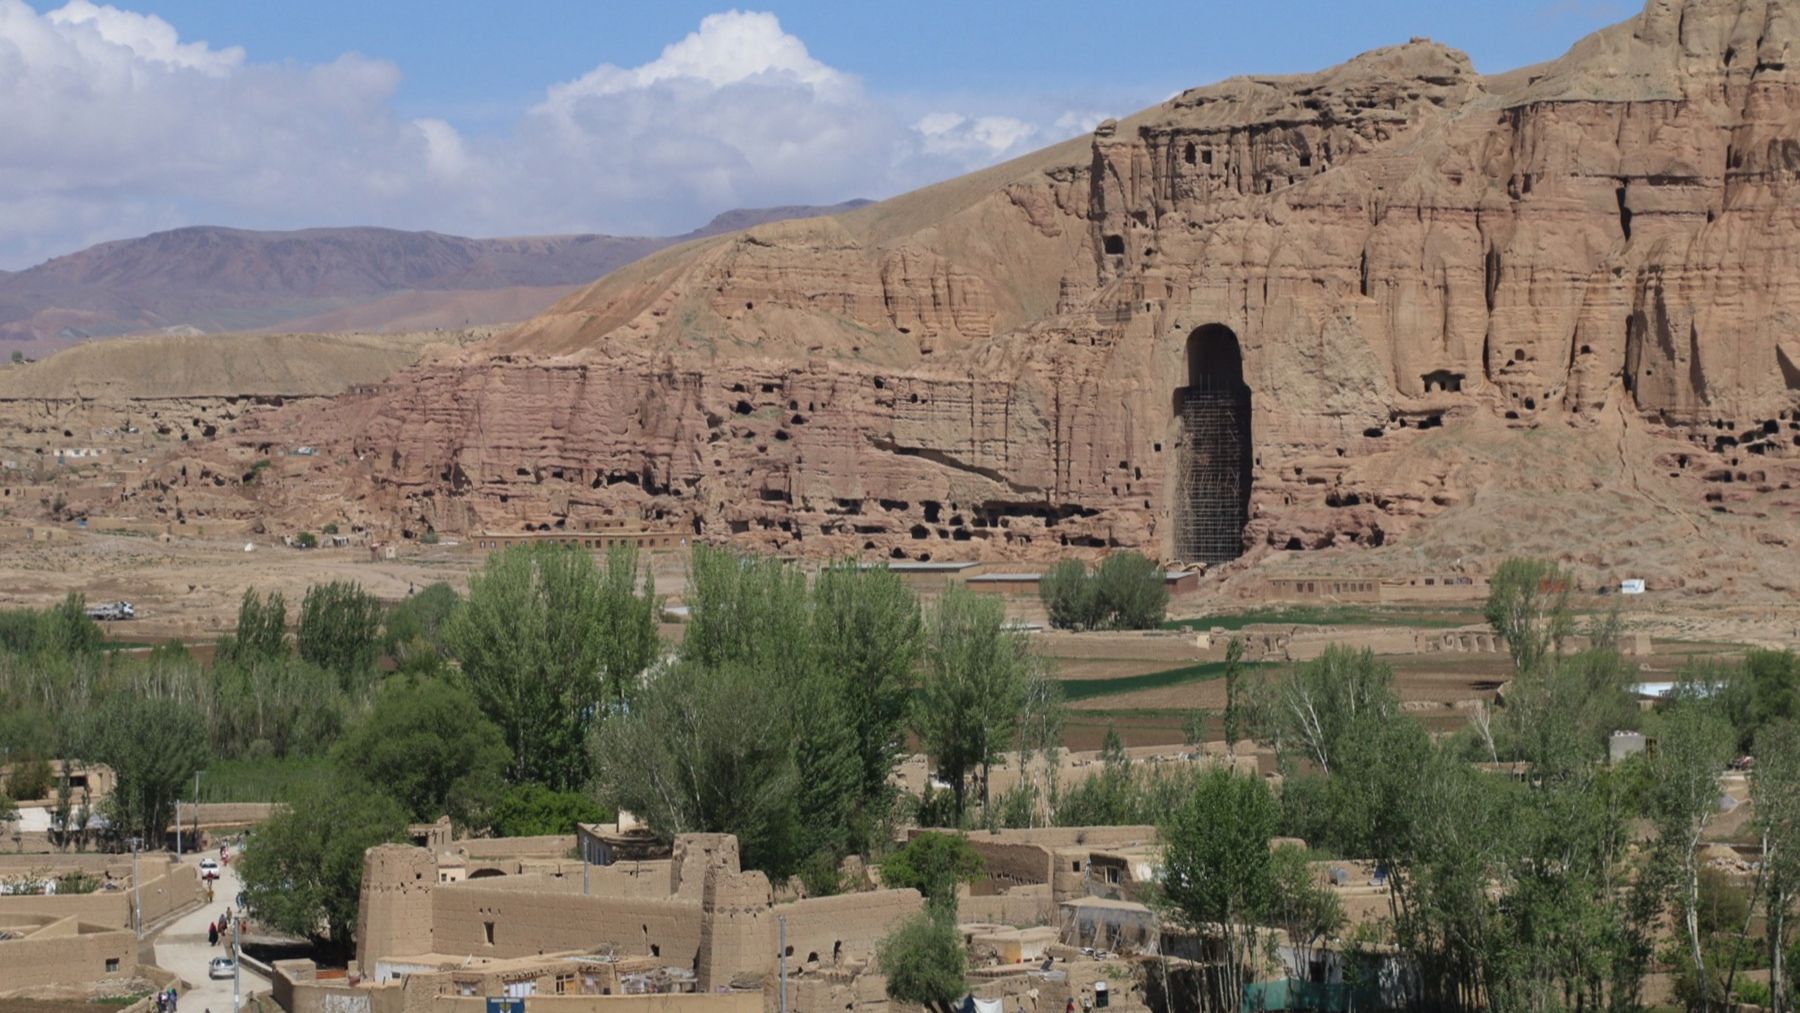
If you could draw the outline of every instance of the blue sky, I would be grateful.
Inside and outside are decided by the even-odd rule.
[[[1181,89],[1237,74],[1318,70],[1367,49],[1425,35],[1467,51],[1487,73],[1553,58],[1586,33],[1634,14],[1638,7],[1608,0],[1520,0],[1512,5],[1419,0],[1097,3],[915,0],[909,3],[783,2],[740,8],[697,2],[522,2],[126,0],[107,7],[88,0],[0,0],[0,121],[14,128],[0,133],[0,268],[16,268],[92,242],[192,223],[271,228],[365,223],[476,234],[685,231],[727,207],[885,196],[1081,133],[1103,116],[1127,114]]]

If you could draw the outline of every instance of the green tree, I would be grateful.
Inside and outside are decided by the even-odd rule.
[[[740,665],[769,671],[791,669],[804,661],[804,651],[796,649],[808,643],[809,621],[805,575],[799,569],[773,557],[740,556],[725,549],[696,544],[691,558],[687,598],[691,611],[682,642],[682,658],[709,667]]]
[[[342,959],[353,952],[365,850],[376,845],[404,840],[407,818],[401,805],[385,793],[357,783],[334,784],[328,781],[312,783],[288,805],[280,808],[257,832],[255,845],[245,851],[237,866],[250,916],[278,931],[312,940]]]
[[[636,813],[665,841],[685,832],[726,832],[738,835],[746,866],[785,875],[793,871],[795,840],[792,823],[796,785],[791,710],[780,688],[755,669],[735,663],[713,669],[685,660],[650,676],[632,698],[628,709],[597,730],[594,750],[602,800],[612,807]]]
[[[315,549],[319,543],[316,535],[309,531],[302,531],[295,536],[293,540],[294,546],[300,549]]]
[[[285,654],[286,609],[284,597],[278,592],[272,592],[264,599],[253,589],[247,589],[241,599],[234,636],[221,642],[217,653],[220,661],[247,663]]]
[[[552,790],[536,783],[513,786],[501,796],[492,813],[492,827],[495,834],[502,837],[564,835],[574,833],[576,824],[595,824],[615,818],[616,814],[610,813],[591,797],[580,792]]]
[[[371,711],[338,742],[332,754],[336,763],[396,798],[414,821],[426,822],[447,814],[461,827],[486,827],[488,812],[500,796],[510,755],[499,729],[482,714],[474,698],[466,689],[434,680],[422,680],[415,683],[391,682],[382,688]]]
[[[1327,773],[1331,773],[1339,746],[1355,724],[1362,720],[1387,721],[1398,708],[1391,690],[1393,675],[1390,667],[1377,661],[1369,649],[1357,651],[1334,644],[1316,659],[1299,665],[1290,675],[1275,685],[1268,705],[1264,736],[1280,752],[1297,751]]]
[[[334,581],[327,584],[310,586],[303,600],[296,636],[298,654],[303,659],[336,675],[345,690],[355,689],[367,681],[374,669],[382,611],[379,602],[353,581]]]
[[[810,677],[813,686],[803,689],[793,720],[792,753],[795,788],[791,817],[796,858],[811,859],[814,866],[836,868],[839,857],[873,837],[869,823],[859,818],[867,805],[885,796],[886,784],[878,786],[882,794],[865,799],[863,772],[856,726],[840,696],[841,683],[818,669]]]
[[[335,676],[291,655],[238,657],[219,663],[202,675],[194,665],[191,676],[185,671],[191,659],[168,674],[170,698],[187,701],[194,710],[205,715],[213,748],[222,758],[258,758],[316,755],[327,751],[350,723],[354,704]]]
[[[1012,794],[1013,820],[1007,826],[1037,826],[1040,800],[1054,800],[1059,788],[1060,753],[1065,710],[1059,684],[1040,668],[1028,680],[1023,694],[1016,736],[1016,757],[1020,780]],[[1044,761],[1041,766],[1044,782],[1040,787],[1033,773],[1033,760],[1041,755]]]
[[[4,835],[12,823],[19,819],[19,809],[16,802],[9,796],[0,793],[0,835]]]
[[[192,709],[168,699],[135,699],[121,695],[109,698],[90,715],[83,754],[111,766],[118,782],[106,801],[113,830],[123,835],[140,837],[156,846],[172,821],[174,800],[207,758],[206,728]]]
[[[483,711],[501,728],[513,757],[509,773],[514,782],[537,781],[564,791],[584,784],[590,772],[584,741],[615,692],[607,688],[634,677],[654,659],[653,600],[646,596],[614,596],[612,579],[603,580],[590,554],[582,550],[552,545],[521,545],[490,556],[482,571],[471,577],[469,597],[450,622],[447,639]],[[616,549],[609,557],[609,572],[634,566],[635,554]],[[616,639],[621,628],[635,624],[627,646]],[[628,607],[629,618],[615,612]]]
[[[84,595],[70,591],[46,616],[42,649],[48,652],[66,656],[91,655],[99,650],[104,636],[97,623],[87,615]]]
[[[1723,713],[1737,731],[1737,750],[1748,753],[1761,729],[1773,723],[1800,718],[1800,657],[1790,651],[1750,650],[1740,664],[1729,670],[1708,674],[1718,684],[1715,689]]]
[[[1314,949],[1322,942],[1338,934],[1346,921],[1342,905],[1337,893],[1320,883],[1311,866],[1309,853],[1302,847],[1284,845],[1273,849],[1270,858],[1270,892],[1263,917],[1286,934],[1295,951],[1294,963],[1288,970],[1296,977],[1306,978]]]
[[[1155,899],[1176,923],[1219,939],[1224,957],[1215,974],[1209,976],[1201,1009],[1236,1013],[1246,984],[1263,956],[1266,930],[1260,924],[1277,909],[1278,883],[1269,844],[1277,829],[1278,807],[1272,794],[1264,783],[1217,769],[1201,775],[1187,804],[1163,827],[1164,868]]]
[[[1139,813],[1139,798],[1131,761],[1116,727],[1109,725],[1100,751],[1101,771],[1075,784],[1056,800],[1055,822],[1062,826],[1116,826],[1137,823]]]
[[[1226,701],[1223,718],[1223,725],[1228,754],[1235,755],[1236,746],[1245,733],[1244,709],[1240,696],[1240,687],[1244,646],[1241,638],[1235,636],[1227,643],[1224,674]]]
[[[1700,857],[1697,850],[1705,830],[1719,810],[1720,789],[1718,779],[1730,755],[1733,738],[1732,728],[1703,701],[1681,700],[1664,713],[1656,754],[1652,762],[1651,808],[1658,832],[1659,858],[1678,870],[1677,897],[1700,1005],[1710,1009],[1713,999],[1700,917]]]
[[[921,914],[900,924],[878,945],[877,961],[886,979],[886,995],[895,1001],[927,1007],[937,1013],[954,1013],[956,1003],[966,991],[967,956],[962,937],[955,924],[926,914]]]
[[[940,598],[927,626],[923,689],[915,714],[915,728],[926,750],[954,792],[958,822],[965,816],[969,776],[979,770],[985,805],[990,766],[1011,747],[1024,694],[1036,663],[1022,634],[1006,628],[1003,602],[954,588]]]
[[[1128,551],[1110,555],[1102,561],[1094,575],[1095,595],[1103,623],[1114,628],[1142,630],[1158,628],[1165,616],[1169,597],[1164,571],[1160,565],[1139,553]]]
[[[1800,727],[1791,721],[1780,721],[1761,728],[1755,743],[1756,761],[1750,786],[1756,831],[1762,846],[1762,867],[1766,881],[1766,937],[1770,975],[1769,986],[1776,1013],[1788,1013],[1792,1008],[1791,988],[1787,978],[1786,953],[1791,940],[1791,921],[1800,891]]]
[[[916,889],[926,900],[927,910],[936,918],[954,923],[957,906],[957,890],[960,885],[978,880],[985,873],[985,860],[962,834],[923,831],[916,834],[907,844],[884,857],[880,864],[882,883],[891,889]]]
[[[439,653],[448,654],[446,634],[452,616],[461,603],[461,597],[449,584],[439,581],[428,586],[391,607],[383,618],[382,651],[399,661],[403,652],[413,650],[415,645]]]
[[[1574,631],[1574,621],[1569,605],[1569,594],[1574,580],[1567,571],[1545,560],[1514,558],[1503,562],[1490,578],[1485,615],[1492,629],[1505,640],[1517,673],[1533,671],[1558,652],[1562,642]]]
[[[5,794],[18,801],[35,800],[48,797],[54,778],[50,762],[41,756],[27,752],[19,756],[11,765],[12,770],[6,781]]]
[[[17,656],[51,656],[65,658],[90,657],[100,650],[104,636],[98,624],[86,615],[85,596],[71,591],[57,604],[41,611],[25,609],[0,610],[0,651]]]
[[[923,624],[917,598],[896,575],[884,567],[864,569],[848,559],[822,569],[813,583],[810,644],[817,652],[817,668],[827,681],[818,690],[838,697],[833,713],[821,713],[820,720],[837,720],[849,729],[857,767],[855,794],[859,818],[866,826],[885,813],[891,794],[889,779],[904,750],[905,724],[923,639]],[[826,729],[816,720],[801,726],[814,734]],[[868,847],[866,831],[852,844]],[[808,748],[821,751],[824,745],[812,742]]]
[[[1098,607],[1095,584],[1090,576],[1087,564],[1079,559],[1063,559],[1044,574],[1039,583],[1039,593],[1050,623],[1054,628],[1076,630],[1088,628],[1097,620]]]

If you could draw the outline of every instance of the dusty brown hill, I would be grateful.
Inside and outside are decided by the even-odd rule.
[[[147,335],[79,345],[31,364],[0,368],[0,400],[103,400],[261,396],[328,396],[379,382],[430,354],[451,350],[488,332],[425,331],[398,333]]]
[[[183,228],[139,238],[101,244],[17,273],[0,272],[0,338],[44,350],[91,337],[170,329],[192,332],[346,329],[387,330],[473,326],[522,320],[619,266],[673,244],[753,224],[856,207],[865,202],[855,201],[827,208],[795,206],[727,211],[703,228],[679,237],[626,237],[587,235],[486,239],[372,228],[342,228],[271,232],[209,227]]]
[[[661,251],[607,277],[484,347],[411,372],[374,394],[252,424],[329,433],[371,467],[262,493],[295,514],[346,512],[407,531],[581,527],[618,515],[790,551],[916,558],[1043,557],[1123,545],[1172,559],[1251,557],[1267,571],[1477,569],[1518,550],[1565,555],[1591,573],[1762,593],[1794,587],[1800,471],[1800,70],[1790,65],[1800,30],[1776,0],[1652,0],[1641,15],[1584,40],[1557,62],[1488,78],[1461,53],[1427,40],[1375,51],[1315,75],[1225,80],[1006,165],[833,217],[766,225]],[[167,496],[194,496],[165,475]]]

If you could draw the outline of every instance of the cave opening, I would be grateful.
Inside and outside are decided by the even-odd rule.
[[[1175,549],[1178,556],[1187,561],[1219,563],[1237,558],[1243,552],[1243,532],[1248,521],[1253,459],[1251,393],[1243,378],[1242,354],[1236,333],[1222,324],[1209,324],[1192,331],[1186,344],[1187,385],[1176,392],[1176,405],[1183,432],[1182,454],[1176,470]]]

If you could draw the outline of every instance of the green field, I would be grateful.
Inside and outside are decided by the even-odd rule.
[[[266,802],[287,800],[304,784],[329,777],[332,773],[329,761],[323,756],[215,761],[200,774],[200,802]]]
[[[1131,693],[1221,678],[1225,670],[1225,661],[1194,664],[1151,673],[1107,679],[1085,679],[1057,680],[1064,701],[1071,703],[1099,697]],[[1245,663],[1242,668],[1247,671],[1259,666]]]

